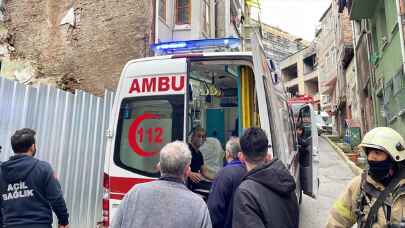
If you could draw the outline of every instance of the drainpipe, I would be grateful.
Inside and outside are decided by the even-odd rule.
[[[375,92],[374,84],[375,86],[377,81],[376,79],[375,68],[369,62],[368,66],[370,74],[369,76],[370,84],[372,89],[368,92],[371,94],[373,109],[372,117],[373,115],[373,120],[372,122],[373,126],[368,126],[370,129],[367,129],[367,131],[371,129],[374,127],[381,126],[385,126],[380,123],[378,111],[377,113],[376,111],[378,106],[379,107],[377,99],[376,90]],[[367,28],[367,33],[365,34],[367,50],[367,55],[369,59],[372,54],[373,52],[372,40],[370,40],[372,35],[369,34],[371,33]],[[366,21],[366,26],[368,29],[368,21]],[[380,108],[377,109],[381,112]]]
[[[214,32],[215,38],[219,38],[218,31],[218,26],[219,28],[218,23],[219,25],[218,20],[216,14],[217,16],[219,11],[218,6],[218,0],[215,0],[214,3],[214,9],[215,13],[214,11],[215,19],[214,17],[215,30]]]
[[[405,56],[404,33],[402,21],[402,19],[400,7],[400,1],[402,0],[396,0],[397,14],[398,25],[399,27],[400,39],[402,58],[402,64],[403,72],[405,72]]]
[[[355,74],[356,86],[356,94],[355,94],[357,102],[357,112],[359,111],[361,112],[356,114],[359,118],[361,129],[361,131],[362,135],[363,135],[365,126],[361,111],[363,106],[360,94],[360,85],[359,81],[360,81],[358,73],[357,53],[357,40],[355,26],[355,22],[351,20],[351,24],[353,36],[353,41],[354,61]]]
[[[159,18],[159,1],[157,0],[155,0],[155,19],[154,17],[155,21],[155,38],[154,42],[157,43],[158,43],[159,37],[159,29],[158,25],[160,24],[158,24]],[[155,54],[156,56],[156,53]]]
[[[225,37],[229,37],[230,33],[230,25],[229,27],[230,19],[230,14],[231,4],[230,0],[224,0],[226,1],[222,1],[224,2],[225,10],[225,25],[224,29],[225,33]]]

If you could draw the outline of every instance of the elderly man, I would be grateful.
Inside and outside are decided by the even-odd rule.
[[[124,198],[112,222],[112,228],[144,228],[155,227],[176,228],[180,227],[195,228],[210,228],[212,227],[208,209],[204,202],[199,196],[187,189],[184,183],[190,172],[191,153],[186,143],[178,141],[168,144],[161,149],[160,154],[160,165],[161,179],[147,183],[135,185]]]
[[[241,162],[238,157],[241,150],[238,138],[231,138],[226,145],[226,154],[227,164],[224,168],[219,171],[217,176],[214,180],[208,200],[208,207],[211,215],[212,223],[214,228],[232,228],[232,203],[233,195],[235,191],[241,182],[242,178],[247,173],[246,168]]]

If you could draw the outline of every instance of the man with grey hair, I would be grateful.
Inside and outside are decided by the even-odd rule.
[[[226,154],[225,154],[227,162],[229,163],[233,161],[234,160],[239,160],[239,154],[241,151],[239,140],[239,138],[235,137],[231,137],[226,144]]]
[[[210,228],[212,227],[208,209],[204,202],[199,196],[187,189],[185,182],[190,172],[191,153],[186,143],[175,141],[164,146],[160,152],[160,166],[161,178],[155,181],[136,185],[126,194],[117,211],[112,222],[111,228],[144,228],[155,227],[176,228],[180,227],[189,228]]]
[[[210,194],[208,200],[208,206],[212,222],[214,228],[232,228],[232,221],[233,195],[235,191],[241,182],[242,178],[247,173],[245,166],[241,162],[238,157],[241,152],[241,148],[239,143],[239,139],[232,137],[226,144],[226,159],[228,163],[223,169],[219,171],[216,177],[213,182]]]

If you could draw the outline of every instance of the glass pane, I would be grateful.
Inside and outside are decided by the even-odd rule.
[[[273,82],[270,78],[263,77],[264,87],[265,87],[266,99],[267,106],[270,123],[271,132],[273,147],[273,151],[278,154],[278,158],[284,162],[288,161],[288,155],[294,152],[294,130],[290,122],[290,112],[287,103],[286,99],[282,97],[281,91]],[[281,145],[289,145],[286,147]]]
[[[189,16],[190,16],[189,7],[189,0],[177,0],[177,23],[180,24],[185,24],[190,23]]]
[[[178,3],[178,7],[184,7],[188,5],[188,1],[190,0],[179,0],[177,1]]]
[[[118,132],[114,159],[118,165],[129,170],[150,176],[160,175],[156,169],[159,158],[159,150],[166,144],[175,140],[182,140],[183,137],[184,95],[178,95],[176,96],[154,97],[128,99],[123,101],[121,107],[117,132]]]
[[[166,19],[166,0],[160,0],[159,5],[159,15],[162,19]]]

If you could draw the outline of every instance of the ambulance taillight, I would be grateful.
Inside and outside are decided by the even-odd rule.
[[[104,189],[102,202],[103,212],[103,227],[108,228],[109,226],[109,191],[110,193],[109,188],[110,186],[109,181],[109,177],[108,175],[104,173],[103,186],[103,191]]]

